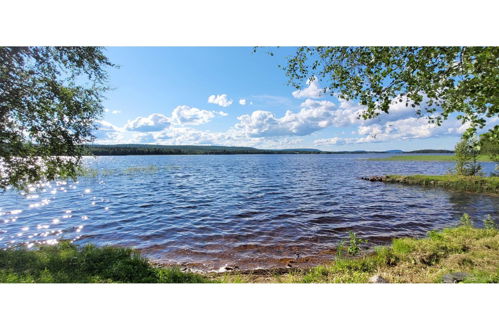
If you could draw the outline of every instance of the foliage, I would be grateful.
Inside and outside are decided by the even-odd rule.
[[[177,268],[168,268],[154,267],[136,252],[130,249],[114,247],[103,247],[99,248],[92,246],[77,247],[69,242],[61,242],[55,246],[43,246],[35,250],[28,250],[23,248],[0,250],[0,282],[23,283],[108,283],[113,282],[136,283],[192,283],[215,282],[301,282],[358,283],[367,282],[372,275],[378,274],[392,282],[439,282],[444,274],[451,272],[466,272],[470,274],[465,282],[495,283],[499,282],[499,261],[497,254],[499,247],[499,230],[486,226],[482,229],[466,225],[429,232],[427,238],[406,238],[394,239],[391,245],[376,248],[374,253],[352,258],[337,258],[330,263],[307,269],[291,269],[289,273],[276,272],[258,276],[239,272],[203,275],[185,272]]]
[[[349,232],[349,240],[347,241],[342,241],[337,248],[337,253],[338,257],[342,256],[346,253],[351,256],[355,256],[359,254],[361,249],[361,245],[367,243],[368,241],[364,239],[359,238],[356,233],[352,232]]]
[[[465,213],[460,217],[459,224],[462,226],[468,227],[472,227],[473,225],[473,223],[469,214]]]
[[[131,249],[115,247],[97,247],[90,245],[79,248],[65,240],[54,246],[43,246],[35,250],[28,250],[23,248],[0,250],[0,282],[57,283],[107,283],[111,282],[132,283],[194,283],[207,281],[202,276],[195,274],[182,272],[175,268],[154,268],[147,260]]]
[[[480,136],[480,141],[481,153],[487,155],[492,161],[496,162],[495,172],[491,174],[499,177],[499,139],[495,138],[493,134],[487,133]]]
[[[499,139],[493,139],[488,137],[490,136],[486,134],[482,134],[480,138],[481,153],[489,156],[491,160],[495,162],[499,162]]]
[[[0,189],[10,185],[19,189],[25,189],[28,185],[45,179],[50,180],[60,177],[75,177],[83,151],[82,144],[92,141],[92,131],[95,127],[94,120],[103,112],[101,100],[106,89],[107,76],[106,69],[114,66],[109,61],[101,48],[93,47],[0,47]]]
[[[290,84],[297,88],[301,88],[304,81],[317,79],[325,86],[323,91],[343,99],[357,101],[367,109],[361,114],[364,119],[374,118],[383,113],[389,113],[391,105],[402,102],[415,109],[416,115],[426,115],[430,121],[439,125],[452,113],[458,113],[457,118],[471,125],[464,135],[470,136],[479,128],[484,127],[488,119],[497,116],[499,111],[497,102],[499,93],[499,47],[299,47],[294,55],[289,58],[285,68]],[[499,124],[490,131],[491,138],[499,140]]]
[[[455,149],[455,155],[456,161],[455,170],[457,175],[472,176],[478,175],[481,170],[481,166],[478,162],[478,158],[480,150],[478,141],[473,138],[468,138],[463,136],[460,142],[456,144]]]
[[[485,229],[497,229],[497,226],[495,222],[492,218],[490,214],[489,213],[485,219],[484,218],[483,224]]]
[[[365,283],[374,275],[380,275],[391,283],[423,283],[442,282],[443,275],[455,272],[464,272],[469,274],[463,282],[486,283],[499,283],[499,260],[497,256],[499,249],[499,230],[491,228],[474,228],[470,226],[459,226],[452,228],[447,228],[440,231],[432,231],[424,238],[399,238],[393,240],[391,246],[385,246],[377,247],[374,253],[352,258],[337,258],[330,263],[303,270],[295,269],[286,274],[275,275],[271,278],[239,274],[225,274],[222,280],[231,282],[232,276],[237,276],[239,282],[256,282],[260,281],[271,282],[342,283]]]

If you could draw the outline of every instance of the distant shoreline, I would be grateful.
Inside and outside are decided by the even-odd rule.
[[[178,145],[155,145],[133,144],[120,144],[116,145],[85,145],[87,155],[102,156],[135,155],[211,155],[240,154],[374,154],[397,154],[430,153],[453,153],[449,150],[439,150],[427,149],[411,151],[394,150],[380,151],[367,151],[363,150],[351,151],[324,151],[317,149],[306,148],[288,149],[260,149],[249,147],[208,146]]]

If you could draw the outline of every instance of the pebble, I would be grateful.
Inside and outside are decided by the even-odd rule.
[[[454,273],[450,273],[446,274],[442,277],[443,283],[458,283],[464,281],[470,274],[462,272],[456,272]]]
[[[369,279],[369,283],[389,283],[389,281],[379,275],[375,275],[370,278]]]

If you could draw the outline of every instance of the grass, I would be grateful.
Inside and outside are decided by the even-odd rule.
[[[225,273],[197,274],[181,271],[176,268],[166,268],[154,267],[147,260],[131,249],[115,247],[97,247],[90,245],[78,247],[68,242],[62,242],[55,246],[44,246],[32,251],[23,248],[0,250],[0,282],[13,283],[205,283],[209,282],[224,283],[268,282],[275,283],[366,283],[372,275],[379,275],[393,283],[424,283],[441,282],[444,274],[455,272],[465,272],[470,274],[464,282],[495,283],[499,282],[499,231],[490,223],[487,228],[473,228],[471,219],[459,227],[429,232],[426,238],[402,238],[393,240],[391,246],[376,248],[374,252],[356,257],[338,257],[327,264],[304,270],[296,269],[286,273],[277,270],[255,273],[229,272]]]
[[[208,281],[203,276],[191,273],[185,273],[175,268],[155,268],[147,260],[131,249],[115,247],[97,247],[90,245],[78,247],[68,242],[62,242],[54,246],[43,246],[36,250],[28,250],[23,248],[0,250],[0,282],[9,283],[196,283]]]
[[[367,160],[376,161],[433,161],[452,162],[456,161],[455,155],[397,155],[393,156],[384,158],[370,158]],[[487,155],[481,155],[477,158],[479,162],[492,162],[492,159]]]
[[[338,258],[329,264],[319,266],[306,270],[295,270],[287,274],[275,275],[256,276],[249,274],[229,274],[219,275],[213,278],[227,282],[266,282],[289,283],[366,283],[373,275],[380,275],[391,283],[440,283],[445,274],[456,272],[464,272],[470,274],[463,282],[476,283],[499,283],[499,231],[495,229],[481,229],[468,226],[455,227],[436,232],[429,232],[427,237],[422,239],[408,238],[394,239],[391,246],[376,248],[374,253],[355,258]]]
[[[383,182],[392,183],[399,183],[403,184],[416,185],[440,187],[458,191],[475,192],[484,193],[499,194],[499,177],[464,176],[452,175],[411,175],[407,176],[401,175],[386,175]]]

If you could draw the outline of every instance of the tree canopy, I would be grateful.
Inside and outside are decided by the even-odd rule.
[[[296,88],[301,88],[304,81],[318,79],[323,85],[326,93],[348,100],[354,100],[367,107],[361,116],[365,119],[373,118],[383,113],[388,113],[392,104],[402,102],[414,108],[417,115],[426,116],[430,121],[439,125],[453,113],[457,113],[457,118],[470,125],[464,136],[471,136],[480,128],[484,127],[489,119],[498,116],[499,80],[499,47],[299,47],[294,55],[288,58],[287,64],[284,68],[291,84]],[[488,139],[499,139],[499,124],[489,131]]]
[[[113,66],[104,53],[102,48],[92,47],[0,47],[0,188],[11,186],[23,190],[30,184],[44,180],[51,180],[61,177],[75,177],[84,150],[82,144],[92,141],[92,131],[95,127],[94,121],[103,111],[102,103],[103,93],[108,89],[106,69]]]

